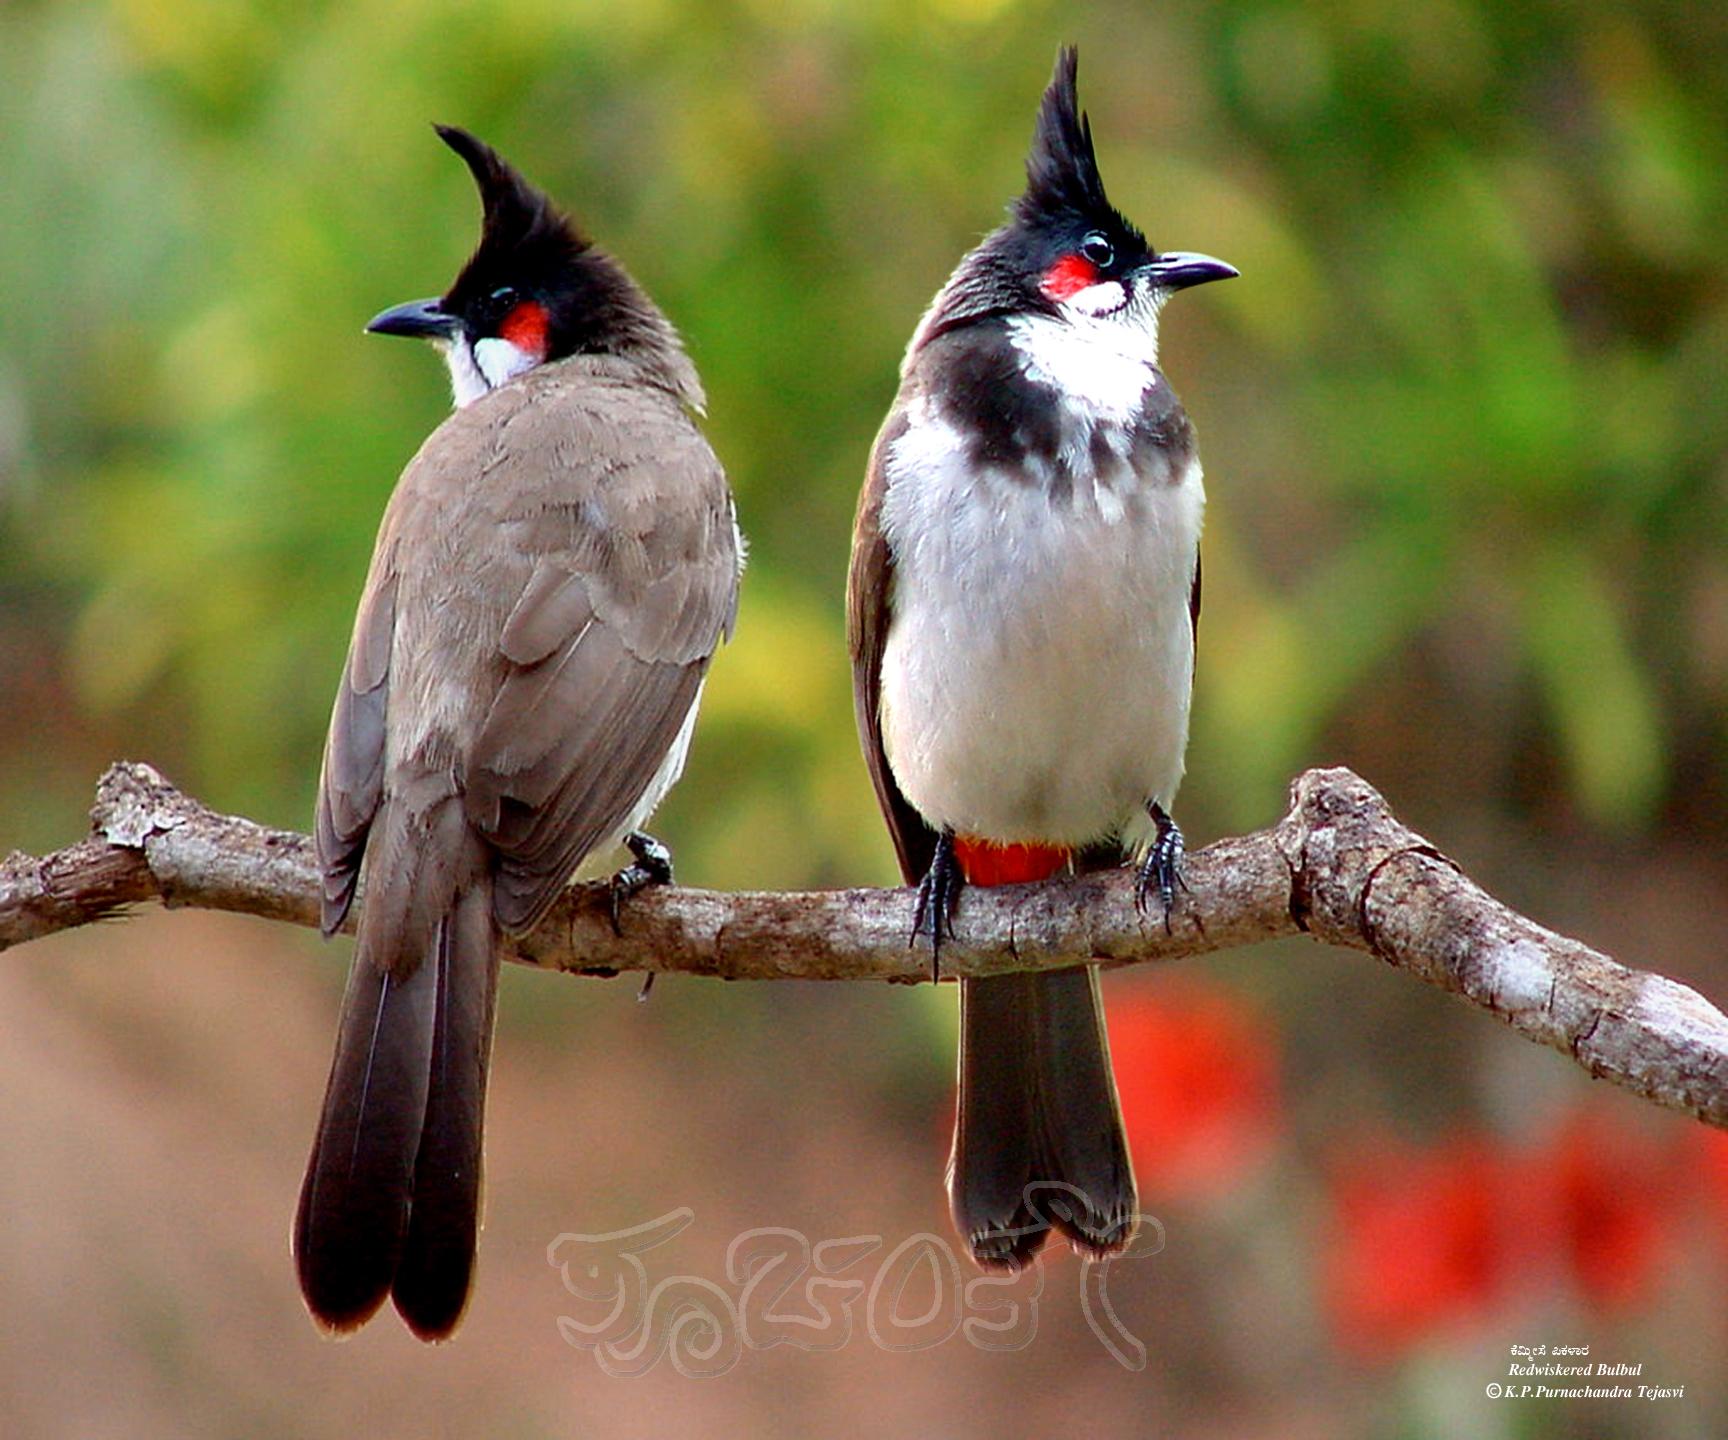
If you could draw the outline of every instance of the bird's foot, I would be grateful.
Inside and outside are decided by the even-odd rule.
[[[610,917],[615,934],[621,935],[620,915],[623,903],[651,884],[670,884],[673,880],[672,852],[664,843],[642,831],[633,831],[626,835],[623,842],[633,857],[633,862],[613,875],[610,882]]]
[[[1136,908],[1143,913],[1148,908],[1149,898],[1155,890],[1161,902],[1166,933],[1171,931],[1171,915],[1177,885],[1187,888],[1181,874],[1185,848],[1182,832],[1166,811],[1157,802],[1149,802],[1147,809],[1156,827],[1155,837],[1139,870],[1136,889]]]
[[[932,950],[932,981],[940,979],[940,948],[944,938],[953,938],[952,914],[964,880],[954,849],[954,836],[952,830],[944,830],[939,836],[931,864],[919,887],[909,947],[915,946],[920,936],[928,937]]]

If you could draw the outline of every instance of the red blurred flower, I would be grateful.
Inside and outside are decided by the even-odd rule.
[[[1277,1127],[1279,1053],[1274,1029],[1248,1003],[1229,992],[1188,981],[1156,983],[1112,992],[1108,1007],[1111,1053],[1136,1173],[1143,1199],[1189,1198],[1218,1193],[1269,1152]]]
[[[1615,1121],[1598,1108],[1579,1110],[1565,1120],[1550,1142],[1535,1156],[1536,1177],[1547,1189],[1552,1240],[1560,1260],[1585,1298],[1598,1308],[1622,1308],[1644,1297],[1659,1259],[1669,1220],[1678,1211],[1677,1170],[1643,1132]]]
[[[1341,1165],[1334,1181],[1332,1234],[1325,1255],[1325,1294],[1341,1343],[1365,1356],[1389,1360],[1431,1332],[1459,1324],[1487,1310],[1496,1299],[1506,1273],[1505,1221],[1506,1165],[1483,1139],[1460,1135],[1422,1153],[1390,1141],[1370,1152],[1363,1151]]]
[[[1341,1343],[1366,1355],[1390,1359],[1428,1335],[1483,1316],[1522,1288],[1570,1284],[1595,1309],[1615,1310],[1644,1299],[1658,1270],[1670,1226],[1684,1199],[1672,1152],[1595,1106],[1561,1117],[1552,1132],[1533,1147],[1516,1148],[1461,1134],[1424,1150],[1388,1144],[1344,1162],[1333,1181],[1333,1237],[1327,1253],[1326,1294]],[[1728,1144],[1719,1151],[1725,1196],[1728,1192]]]
[[[1696,1149],[1692,1158],[1693,1167],[1698,1173],[1706,1202],[1718,1210],[1717,1222],[1728,1220],[1728,1132],[1710,1126],[1698,1126],[1693,1131]]]

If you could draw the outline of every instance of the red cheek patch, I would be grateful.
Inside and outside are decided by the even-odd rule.
[[[1096,283],[1099,277],[1098,268],[1080,254],[1069,254],[1060,259],[1045,272],[1040,287],[1044,296],[1057,301],[1065,300]]]
[[[505,318],[499,329],[499,336],[524,352],[543,359],[548,351],[549,315],[544,306],[532,301],[523,301],[515,306]]]

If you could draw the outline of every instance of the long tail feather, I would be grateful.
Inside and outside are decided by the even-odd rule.
[[[961,1037],[958,1108],[949,1183],[953,1219],[981,1265],[1017,1269],[1030,1260],[1053,1227],[1083,1253],[1102,1255],[1123,1249],[1130,1238],[1137,1196],[1110,1064],[1095,969],[1012,975],[961,982]]]
[[[463,894],[443,928],[437,956],[438,1000],[431,1055],[431,1083],[414,1175],[409,1226],[393,1285],[394,1304],[411,1330],[423,1340],[445,1339],[458,1325],[469,1296],[480,1226],[483,1123],[499,964],[493,928],[491,885],[484,882]]]
[[[411,1186],[426,1106],[437,995],[437,969],[423,964],[400,980],[379,969],[364,946],[358,949],[351,970],[324,1105],[299,1202],[294,1231],[294,1251],[302,1292],[316,1322],[335,1333],[346,1333],[364,1324],[388,1296],[407,1228]]]
[[[410,1328],[425,1339],[444,1338],[457,1326],[468,1294],[479,1227],[482,1126],[497,977],[492,877],[484,850],[452,796],[427,805],[387,805],[372,828],[366,898],[329,1083],[296,1218],[293,1244],[303,1295],[316,1322],[335,1333],[346,1333],[365,1323],[391,1294]]]

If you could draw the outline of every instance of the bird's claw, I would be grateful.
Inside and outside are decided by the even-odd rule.
[[[929,868],[919,886],[913,924],[907,947],[915,947],[921,935],[929,939],[932,951],[932,983],[940,980],[940,948],[944,938],[953,938],[952,914],[964,880],[954,854],[952,832],[944,831],[940,836]]]
[[[1156,827],[1155,837],[1139,870],[1136,889],[1136,907],[1142,914],[1147,910],[1150,895],[1155,891],[1160,899],[1166,933],[1171,933],[1171,919],[1176,887],[1188,888],[1181,872],[1185,848],[1182,831],[1160,805],[1154,803],[1147,807]]]
[[[673,880],[672,853],[665,844],[645,832],[632,831],[623,839],[634,860],[611,877],[609,899],[611,923],[616,935],[621,935],[621,911],[623,902],[651,884],[670,884]]]

